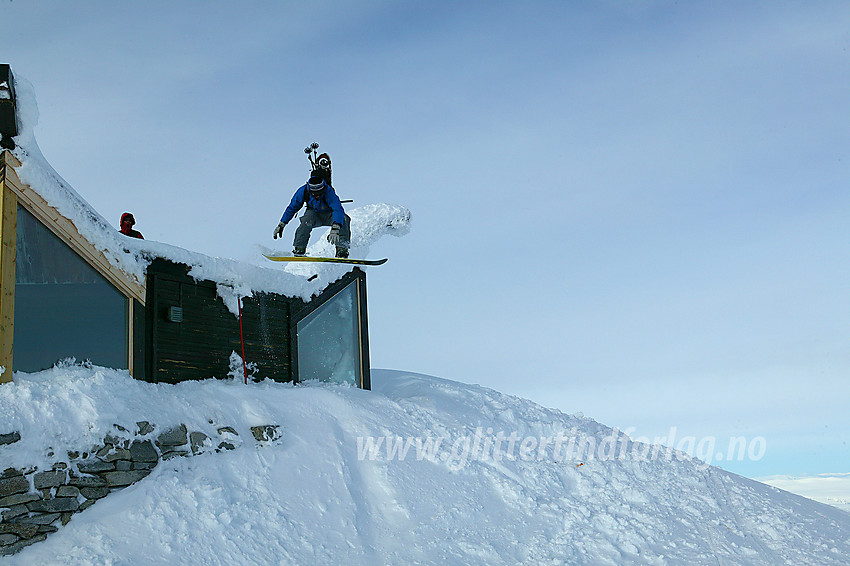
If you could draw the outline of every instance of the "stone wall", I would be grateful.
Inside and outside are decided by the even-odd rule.
[[[156,425],[146,422],[139,422],[135,431],[131,432],[116,425],[114,431],[106,436],[101,444],[86,451],[69,453],[67,460],[58,462],[49,470],[8,468],[0,473],[0,556],[14,554],[29,545],[43,540],[71,520],[74,514],[82,512],[101,499],[148,476],[160,461],[180,456],[191,456],[206,452],[219,452],[236,448],[243,443],[236,430],[228,426],[218,427],[216,440],[201,432],[190,432],[184,424],[156,434]],[[275,425],[251,427],[253,438],[260,443],[272,442],[280,438],[279,426]],[[19,432],[0,434],[0,445],[18,442],[21,438]]]

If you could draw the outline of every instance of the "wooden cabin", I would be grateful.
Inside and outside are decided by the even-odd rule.
[[[142,345],[134,356],[136,373],[148,381],[173,383],[185,380],[227,376],[231,352],[241,355],[243,343],[246,362],[256,364],[258,375],[281,381],[319,380],[352,384],[362,388],[370,389],[365,272],[356,268],[324,289],[320,295],[309,301],[274,293],[260,292],[242,300],[240,317],[233,316],[216,292],[216,284],[211,281],[197,281],[188,275],[188,266],[158,258],[148,266],[146,286],[146,307],[139,310],[133,325]]]
[[[316,380],[346,383],[370,389],[365,272],[356,268],[320,289],[308,300],[282,292],[257,290],[240,301],[237,316],[225,304],[217,290],[218,282],[189,277],[190,266],[168,257],[148,256],[143,275],[129,273],[114,259],[130,252],[125,249],[103,250],[82,234],[77,223],[49,204],[36,188],[20,180],[22,164],[12,152],[19,125],[15,116],[14,82],[8,65],[0,68],[0,117],[0,132],[4,149],[0,150],[0,367],[4,367],[0,383],[12,381],[13,371],[34,372],[52,367],[58,361],[69,358],[97,365],[128,370],[136,379],[167,383],[229,376],[231,355],[235,352],[249,364],[256,364],[256,377],[288,382]],[[90,215],[101,230],[114,230],[93,211]]]

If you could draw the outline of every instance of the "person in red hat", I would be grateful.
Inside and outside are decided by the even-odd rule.
[[[144,239],[142,234],[139,231],[132,229],[135,224],[135,220],[132,214],[128,212],[122,213],[120,224],[120,232],[125,235],[131,237],[135,238]]]

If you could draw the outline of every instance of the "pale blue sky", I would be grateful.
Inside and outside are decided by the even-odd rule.
[[[850,5],[846,2],[618,2],[128,2],[0,1],[0,59],[35,86],[41,117],[35,134],[47,159],[99,212],[116,223],[123,210],[133,211],[145,236],[216,256],[247,257],[256,242],[272,246],[271,232],[292,193],[308,172],[302,148],[314,140],[332,155],[337,192],[359,204],[385,202],[407,206],[414,214],[411,234],[376,244],[371,253],[392,261],[368,273],[372,366],[415,371],[489,386],[653,438],[676,426],[680,436],[766,437],[768,451],[759,462],[720,462],[725,468],[752,476],[849,471],[850,322]]]

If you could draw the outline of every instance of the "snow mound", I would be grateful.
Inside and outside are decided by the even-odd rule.
[[[845,564],[850,552],[850,514],[723,471],[676,452],[660,458],[637,457],[646,447],[592,420],[563,413],[481,387],[408,373],[374,369],[372,392],[344,386],[314,383],[293,386],[266,381],[246,386],[237,380],[216,380],[168,385],[133,381],[126,372],[68,365],[36,374],[16,374],[14,383],[0,386],[0,411],[6,424],[22,433],[20,442],[0,448],[2,465],[49,464],[44,448],[49,445],[57,455],[92,444],[118,424],[130,429],[142,419],[164,428],[183,423],[192,431],[227,425],[249,440],[251,425],[280,424],[281,440],[263,446],[246,440],[235,451],[162,461],[147,478],[98,502],[43,541],[6,560],[11,564],[403,564]],[[607,438],[624,448],[616,458],[554,454],[550,447],[529,449],[529,439],[561,438],[602,447]],[[512,448],[498,439],[518,438]]]

